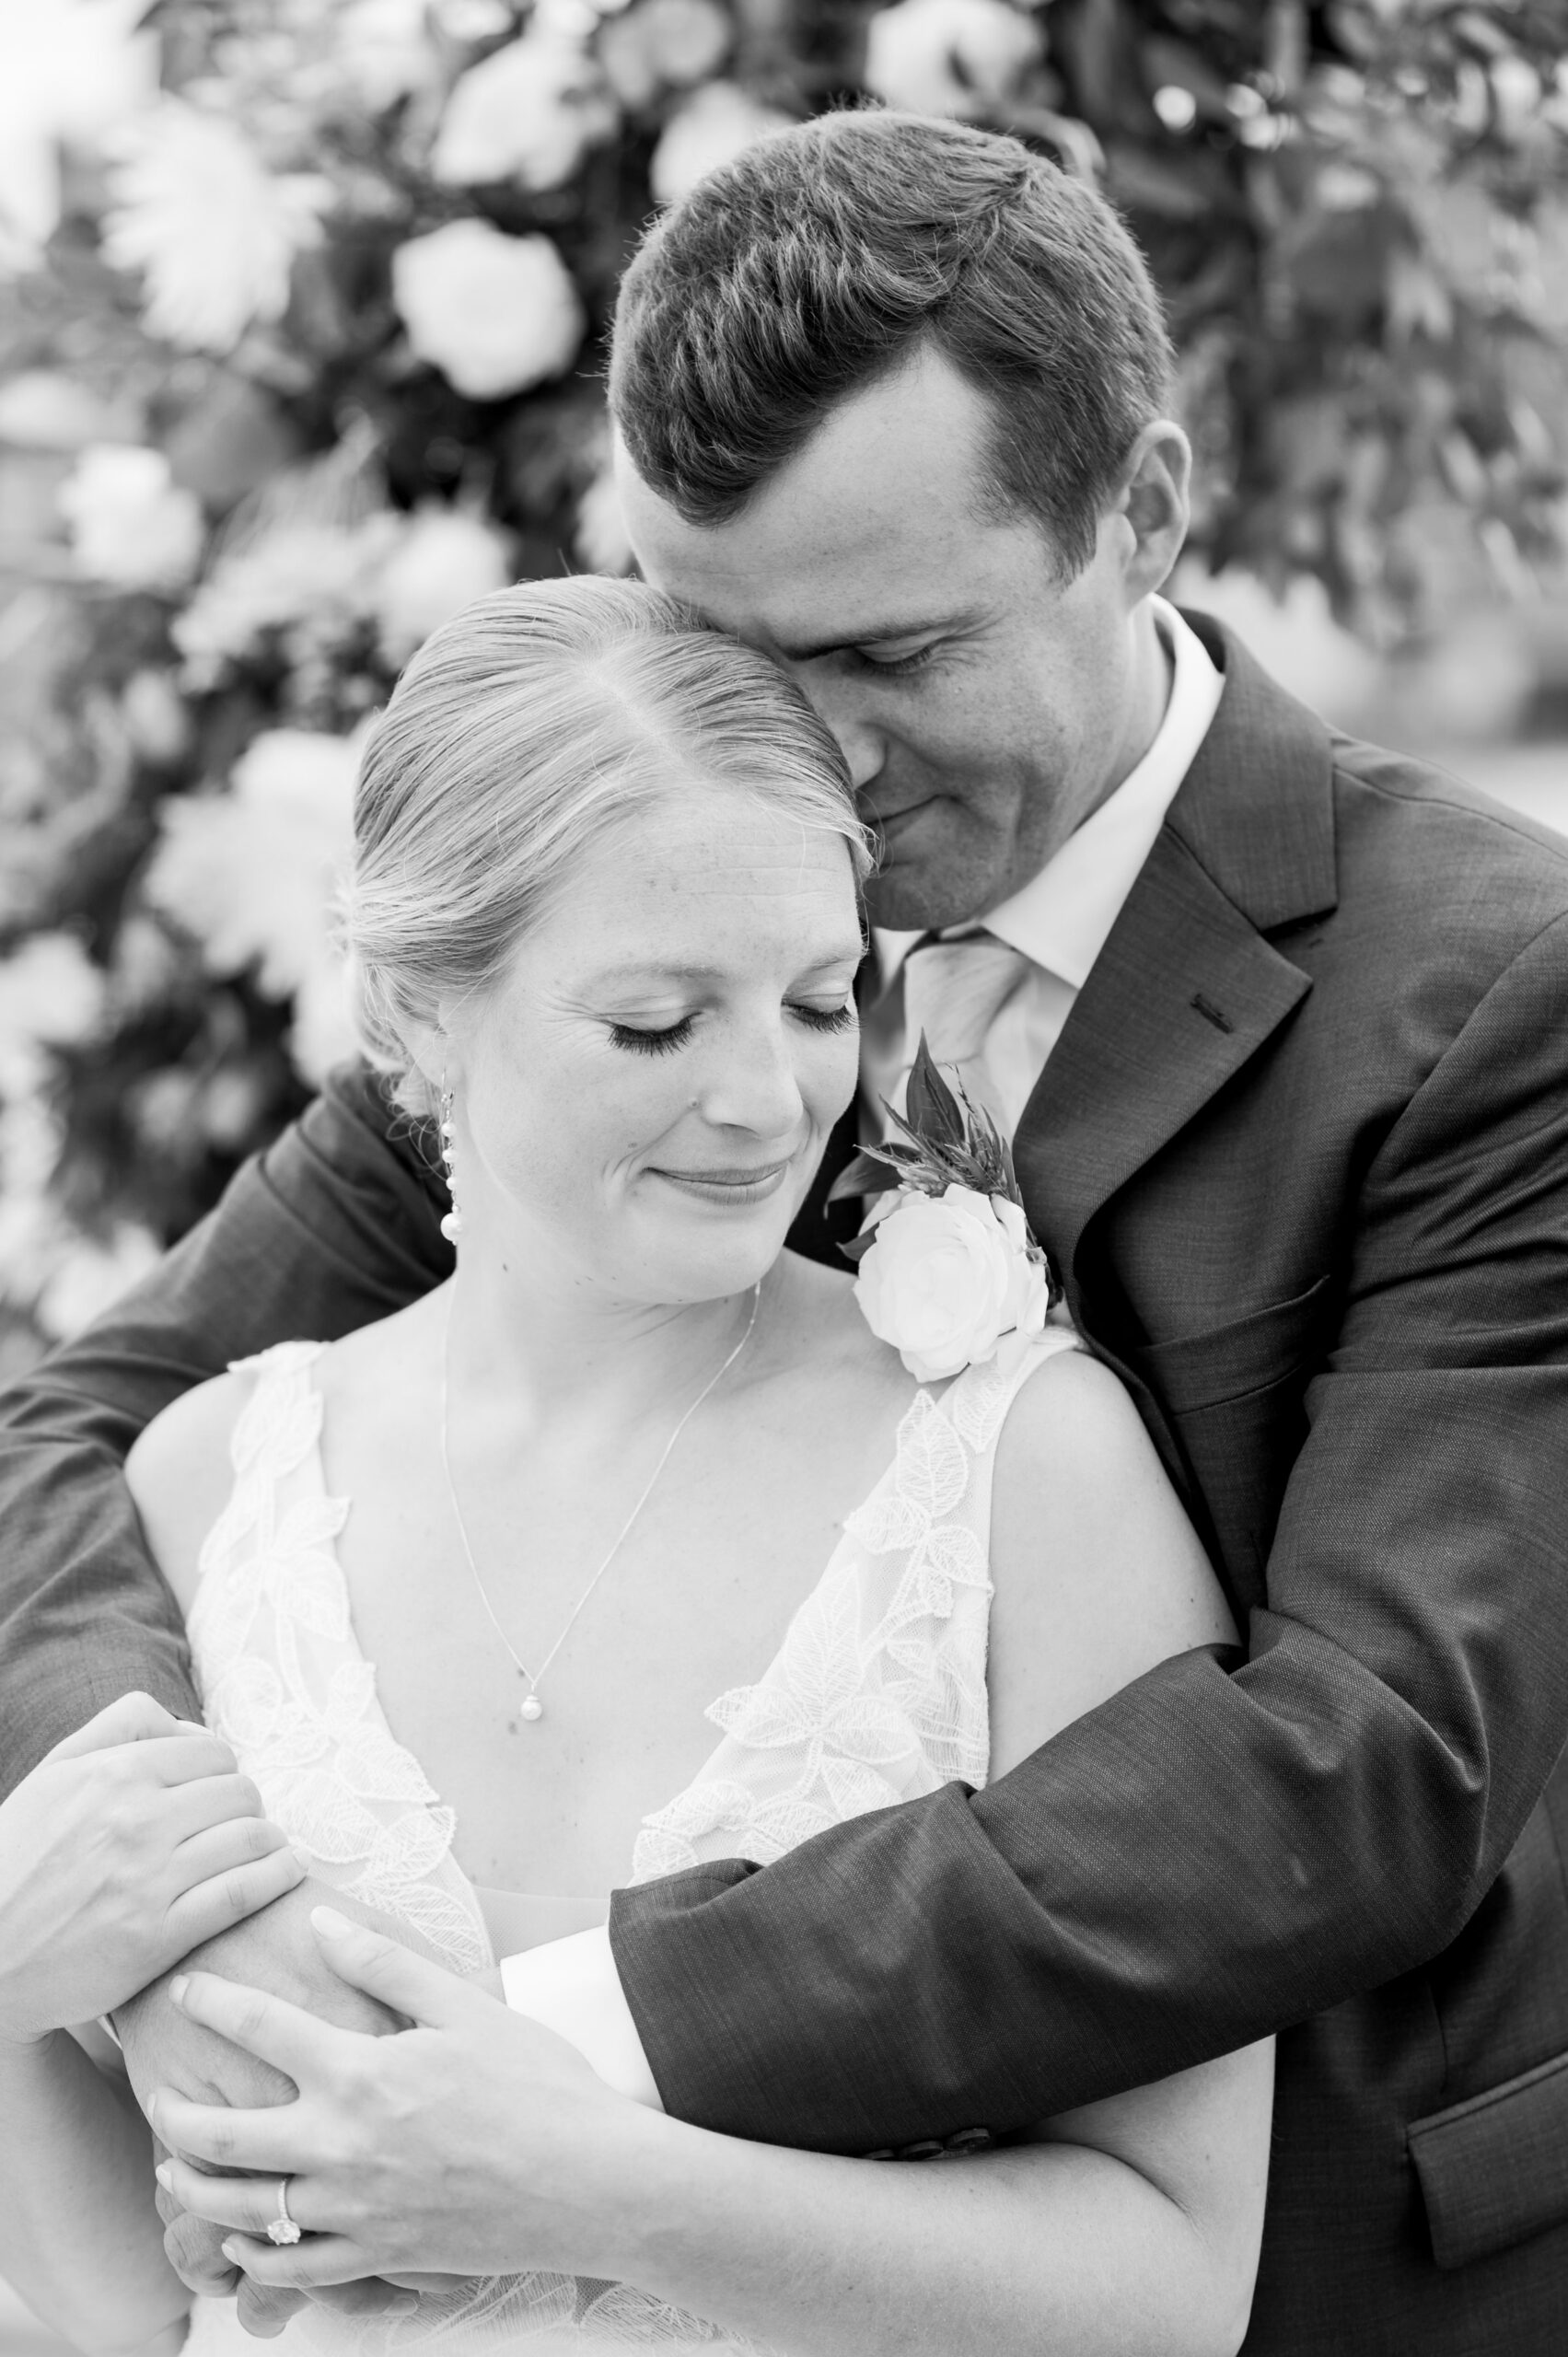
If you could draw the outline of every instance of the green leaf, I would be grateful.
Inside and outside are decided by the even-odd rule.
[[[841,1242],[838,1248],[841,1253],[853,1263],[858,1263],[876,1240],[876,1231],[860,1235],[847,1242]]]

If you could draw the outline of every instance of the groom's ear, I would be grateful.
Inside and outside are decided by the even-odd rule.
[[[1123,569],[1129,606],[1162,587],[1174,567],[1188,533],[1191,511],[1191,447],[1184,429],[1173,420],[1156,418],[1142,428],[1128,454],[1110,513],[1122,525]]]

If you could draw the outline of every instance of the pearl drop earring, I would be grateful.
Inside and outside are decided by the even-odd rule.
[[[452,1144],[455,1133],[453,1116],[453,1097],[443,1074],[440,1088],[439,1128],[441,1155],[452,1207],[440,1222],[440,1231],[447,1240],[456,1246],[463,1232],[463,1219],[458,1201],[454,1171],[455,1158]]]

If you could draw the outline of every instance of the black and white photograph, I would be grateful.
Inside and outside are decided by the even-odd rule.
[[[0,0],[0,2357],[589,2357],[660,2347],[731,2357],[1562,2357],[1568,2349],[1568,0]]]

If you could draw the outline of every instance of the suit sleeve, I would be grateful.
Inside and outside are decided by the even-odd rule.
[[[0,1794],[13,1787],[49,1748],[117,1695],[139,1687],[178,1712],[196,1714],[182,1628],[173,1599],[146,1553],[122,1471],[134,1436],[171,1399],[239,1358],[295,1335],[329,1340],[401,1307],[448,1273],[452,1258],[437,1229],[442,1202],[414,1138],[398,1134],[377,1084],[363,1066],[334,1073],[321,1098],[264,1155],[241,1168],[214,1213],[103,1319],[0,1395]]]
[[[726,1863],[617,1894],[610,1926],[616,1962],[668,2110],[756,2139],[856,2153],[941,2136],[977,2123],[1004,2131],[1161,2077],[1318,2013],[1428,1960],[1457,1935],[1505,1861],[1568,1734],[1568,918],[1539,935],[1495,982],[1379,1146],[1354,1205],[1341,1329],[1306,1393],[1309,1433],[1290,1476],[1245,1659],[1191,1652],[1144,1676],[980,1794],[959,1785],[827,1831],[764,1870]]]

